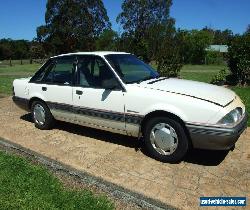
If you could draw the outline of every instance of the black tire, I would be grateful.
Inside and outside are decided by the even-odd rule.
[[[48,130],[52,128],[53,128],[55,121],[55,120],[48,107],[45,103],[46,102],[40,101],[34,101],[32,104],[31,108],[32,114],[32,118],[36,128],[43,130]],[[44,110],[45,116],[45,120],[43,124],[39,123],[35,118],[34,113],[34,109],[36,105],[40,105]]]
[[[182,126],[179,122],[176,121],[167,117],[154,117],[147,122],[144,128],[143,134],[144,136],[144,143],[146,151],[148,152],[151,157],[157,160],[164,162],[175,163],[181,161],[187,152],[189,143],[188,140],[187,136]],[[150,140],[150,134],[155,125],[160,124],[158,123],[163,123],[167,124],[173,128],[178,138],[178,141],[177,146],[175,150],[172,154],[166,155],[161,154],[158,152],[156,150],[153,146]]]

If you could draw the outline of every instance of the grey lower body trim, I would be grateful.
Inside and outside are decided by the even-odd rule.
[[[60,110],[56,109],[51,109],[51,112],[55,119],[61,121],[67,122],[84,126],[94,128],[103,130],[115,133],[124,134],[122,135],[127,135],[125,128],[125,124],[124,122],[120,122],[104,119],[93,117],[85,115],[77,115],[70,112]],[[117,127],[119,127],[124,128],[123,130],[121,129],[117,129]]]
[[[118,112],[114,112],[106,110],[93,109],[85,107],[79,107],[66,104],[57,103],[51,102],[46,102],[50,109],[55,119],[59,120],[73,123],[85,126],[99,129],[112,132],[131,136],[138,137],[139,133],[140,124],[143,118],[144,117],[136,114],[127,114]]]
[[[136,114],[126,114],[123,112],[116,112],[105,110],[101,110],[84,107],[79,107],[67,104],[45,101],[51,111],[52,115],[58,120],[69,122],[85,126],[90,127],[96,128],[108,131],[127,135],[131,136],[138,137],[140,130],[140,126],[143,116]],[[13,95],[13,100],[16,105],[21,108],[27,111],[30,111],[29,105],[29,101],[30,100],[14,96]]]
[[[189,132],[192,142],[194,148],[206,149],[217,150],[225,150],[229,149],[233,147],[240,136],[247,127],[247,121],[248,117],[246,113],[243,119],[242,119],[240,123],[233,128],[223,128],[213,127],[198,125],[188,124],[186,125],[189,131]]]
[[[29,109],[29,100],[24,98],[16,97],[18,96],[13,96],[12,99],[15,104],[20,108],[27,111],[31,111]]]

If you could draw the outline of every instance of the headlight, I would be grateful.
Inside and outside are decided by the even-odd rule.
[[[230,112],[219,121],[218,124],[227,125],[235,124],[236,123],[241,119],[242,115],[242,109],[238,107],[238,108],[235,109]]]

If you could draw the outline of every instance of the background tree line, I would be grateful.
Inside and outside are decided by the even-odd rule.
[[[95,38],[86,41],[87,37],[84,38],[81,44],[73,46],[71,43],[65,43],[63,37],[59,40],[55,41],[55,37],[50,40],[42,40],[42,38],[36,38],[32,41],[24,40],[0,39],[0,60],[13,59],[29,59],[30,57],[39,58],[47,57],[51,55],[68,52],[81,51],[106,50],[123,51],[134,53],[146,61],[150,62],[156,58],[159,51],[159,46],[162,46],[162,40],[169,39],[164,41],[172,42],[180,45],[178,50],[181,57],[180,59],[183,64],[203,64],[206,53],[205,48],[212,44],[216,44],[229,45],[233,38],[240,35],[234,35],[231,30],[224,30],[224,31],[205,28],[201,30],[187,30],[175,29],[174,26],[170,24],[168,30],[163,28],[164,26],[151,24],[153,25],[146,31],[144,29],[142,37],[136,37],[139,35],[134,35],[135,32],[124,32],[120,35],[111,29],[105,29]],[[173,50],[171,47],[168,51]],[[164,44],[168,45],[171,43],[166,43]],[[39,33],[41,29],[39,26]],[[81,46],[85,44],[86,46]]]
[[[176,29],[175,24],[175,20],[171,17],[169,11],[172,4],[172,0],[124,0],[122,4],[122,11],[117,18],[117,23],[122,27],[122,31],[119,33],[111,29],[111,24],[102,0],[48,0],[46,5],[45,24],[37,27],[37,36],[33,41],[4,39],[0,40],[0,59],[11,59],[44,58],[57,54],[80,51],[106,50],[123,51],[133,53],[148,63],[154,62],[162,75],[173,76],[177,76],[180,69],[183,64],[203,64],[207,61],[213,63],[219,57],[222,62],[225,58],[220,53],[206,51],[207,47],[212,44],[229,45],[229,56],[237,56],[239,49],[236,54],[232,54],[232,50],[237,50],[234,46],[249,39],[249,26],[245,34],[241,35],[234,35],[232,31],[228,29],[224,30],[216,30],[206,27],[201,30],[186,30]],[[238,68],[238,61],[231,62],[229,58],[229,68]],[[246,54],[246,62],[240,65],[246,65],[249,61]],[[242,49],[247,46],[247,44],[242,44]]]

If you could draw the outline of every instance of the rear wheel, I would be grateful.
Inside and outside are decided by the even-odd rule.
[[[144,130],[145,146],[150,156],[158,160],[165,162],[177,162],[181,160],[187,152],[188,148],[188,140],[182,125],[178,122],[172,119],[165,117],[156,117],[151,119],[147,122]]]
[[[34,101],[32,104],[31,111],[32,109],[32,117],[36,127],[42,130],[50,129],[53,127],[54,123],[55,120],[46,104],[44,102],[40,101]]]

